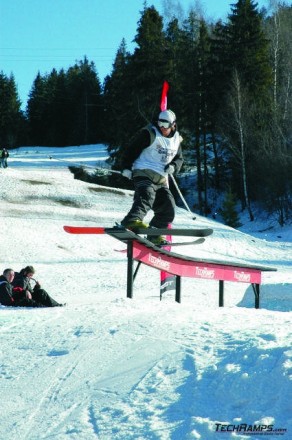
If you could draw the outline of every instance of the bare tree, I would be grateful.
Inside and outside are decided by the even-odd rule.
[[[248,99],[248,93],[242,86],[238,72],[236,69],[233,74],[231,91],[229,95],[229,104],[228,121],[225,119],[225,135],[229,142],[229,147],[232,154],[238,164],[241,171],[241,175],[243,196],[243,207],[247,208],[251,222],[255,219],[251,209],[248,187],[247,166],[248,131],[249,121],[248,114],[249,110]]]
[[[163,6],[163,16],[165,20],[166,23],[171,21],[175,18],[178,19],[178,23],[182,23],[185,17],[185,12],[179,0],[163,0],[162,4]]]
[[[270,43],[271,60],[273,68],[273,100],[275,113],[275,117],[279,118],[279,124],[286,124],[291,116],[292,98],[291,78],[292,66],[291,54],[292,48],[291,26],[292,24],[292,8],[276,0],[270,0],[270,6],[272,13],[271,17],[267,20],[266,30]]]

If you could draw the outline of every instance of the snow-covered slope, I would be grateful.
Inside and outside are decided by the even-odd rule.
[[[159,302],[159,273],[145,266],[141,267],[135,282],[133,300],[126,298],[126,255],[116,251],[124,245],[107,236],[72,236],[63,231],[63,224],[110,226],[121,219],[131,205],[132,195],[130,191],[102,187],[75,180],[67,168],[60,167],[61,155],[56,168],[49,157],[43,167],[29,166],[30,160],[23,162],[18,151],[18,163],[11,158],[9,169],[0,169],[1,205],[1,271],[8,267],[18,270],[28,264],[36,266],[36,277],[54,298],[69,305],[60,309],[12,309],[0,306],[1,361],[0,372],[1,411],[0,440],[76,439],[80,440],[181,439],[217,439],[227,435],[241,439],[262,439],[261,432],[251,432],[261,426],[264,433],[271,429],[288,429],[283,438],[289,439],[292,428],[291,384],[292,362],[291,336],[292,248],[289,232],[285,232],[286,242],[264,240],[232,229],[200,216],[194,222],[186,211],[178,209],[174,226],[213,227],[215,232],[203,245],[181,248],[182,253],[225,260],[243,260],[277,267],[277,272],[263,273],[261,310],[255,310],[253,290],[246,284],[225,283],[225,308],[218,308],[218,282],[189,279],[182,279],[182,304],[174,303],[174,292],[169,292]],[[257,428],[239,428],[242,423]],[[52,157],[54,151],[42,154]],[[268,438],[277,437],[275,431]]]

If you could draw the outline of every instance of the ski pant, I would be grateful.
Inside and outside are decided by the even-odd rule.
[[[33,291],[32,296],[33,300],[47,307],[53,307],[61,305],[51,297],[50,296],[44,289],[43,289],[40,288]]]
[[[134,220],[140,220],[142,221],[151,208],[154,212],[154,216],[148,226],[159,228],[166,228],[173,220],[175,216],[175,203],[174,198],[170,190],[166,184],[154,184],[148,177],[134,177],[133,179],[135,191],[133,204],[129,212],[120,224],[125,224]]]
[[[20,300],[15,300],[15,306],[22,307],[51,307],[60,306],[60,304],[51,297],[50,296],[44,289],[36,289],[32,294],[32,299],[24,298],[18,299]]]

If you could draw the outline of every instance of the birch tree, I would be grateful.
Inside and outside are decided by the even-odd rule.
[[[248,186],[248,179],[247,164],[249,136],[248,137],[249,117],[248,92],[243,88],[238,71],[235,69],[233,77],[231,91],[229,97],[229,102],[228,102],[230,111],[228,114],[228,121],[225,121],[225,134],[229,142],[229,148],[240,170],[241,180],[243,208],[247,208],[251,222],[254,220],[254,216],[251,207]]]

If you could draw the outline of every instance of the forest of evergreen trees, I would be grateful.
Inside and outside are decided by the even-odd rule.
[[[67,70],[54,70],[43,76],[38,73],[33,83],[25,111],[22,111],[14,76],[7,77],[0,68],[0,145],[11,149],[21,145],[63,146],[102,143],[107,143],[113,167],[118,168],[119,154],[136,131],[158,116],[161,88],[165,79],[169,84],[168,106],[176,112],[179,129],[184,138],[185,170],[197,167],[197,178],[192,207],[204,215],[210,212],[211,197],[224,191],[234,194],[241,203],[241,207],[248,210],[250,221],[254,218],[253,207],[254,201],[275,217],[282,226],[291,218],[292,206],[291,194],[292,176],[291,146],[292,142],[292,32],[292,6],[276,1],[273,11],[258,10],[257,3],[252,0],[239,0],[232,5],[227,22],[208,23],[195,9],[190,11],[186,19],[180,20],[176,10],[168,10],[170,19],[165,21],[155,8],[144,6],[134,39],[136,46],[133,53],[128,53],[124,39],[117,51],[112,70],[101,85],[94,63],[85,57]]]

